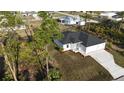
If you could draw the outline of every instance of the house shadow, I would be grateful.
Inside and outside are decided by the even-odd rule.
[[[5,76],[5,64],[4,57],[1,57],[0,55],[0,80],[2,80]]]

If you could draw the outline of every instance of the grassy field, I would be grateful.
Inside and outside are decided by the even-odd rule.
[[[62,52],[64,53],[57,51],[54,47],[50,47],[49,50],[50,54],[53,55],[53,56],[56,60],[56,62],[54,62],[54,67],[55,65],[58,69],[59,67],[60,73],[61,71],[62,76],[61,80],[66,80],[64,81],[69,80],[69,81],[74,80],[90,80],[94,81],[107,80],[112,80],[112,79],[111,75],[106,71],[108,70],[106,70],[96,62],[93,58],[89,57],[89,56],[84,58],[83,56],[77,53],[77,54],[74,53],[70,51],[66,52]]]
[[[33,28],[39,27],[41,23],[41,21],[33,21],[29,23],[29,26],[31,26],[32,24]],[[25,30],[19,30],[15,31],[18,32],[16,33],[22,37],[26,37],[27,35],[25,32]],[[28,29],[27,31],[28,35],[30,35],[30,31]],[[33,32],[32,33],[33,35]]]
[[[42,21],[31,21],[29,25],[31,25],[35,28],[40,26],[41,22]]]
[[[112,49],[107,50],[114,56],[115,61],[119,66],[124,67],[124,56],[118,52]]]
[[[72,31],[77,32],[75,31],[80,31],[80,30],[79,26],[74,25],[70,25],[69,27],[69,25],[65,25],[59,24],[60,30],[61,32],[66,31]],[[83,25],[82,28],[84,27]]]
[[[53,13],[52,16],[54,17],[58,17],[65,16],[65,15],[57,13]]]
[[[106,50],[112,54],[114,58],[115,61],[119,66],[124,67],[124,55],[120,54],[122,53],[122,51],[120,52],[117,50],[116,50],[113,48],[111,43],[110,42],[106,44]]]

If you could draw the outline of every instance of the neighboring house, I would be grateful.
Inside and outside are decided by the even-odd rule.
[[[76,25],[74,24],[81,25],[85,25],[85,21],[83,20],[79,17],[74,17],[68,16],[64,16],[59,18],[59,22],[62,24],[69,25]]]
[[[91,19],[87,19],[87,23],[99,23],[99,21]]]
[[[54,40],[54,41],[59,47],[63,48],[63,51],[66,51],[71,50],[76,53],[77,52],[78,52],[84,55],[85,56],[87,56],[89,53],[100,50],[104,50],[105,48],[105,42],[102,40],[96,37],[84,32],[74,32],[69,31],[61,33],[65,36],[60,40]]]
[[[100,17],[104,18],[111,19],[113,15],[114,16],[117,15],[116,12],[112,12],[106,11],[108,12],[102,12],[100,15]]]
[[[111,20],[116,21],[121,21],[123,19],[117,15],[113,15],[115,16],[112,16]]]
[[[101,18],[104,18],[109,19],[115,21],[121,21],[122,20],[121,16],[120,18],[118,14],[117,16],[117,12],[103,12],[100,14]]]
[[[18,25],[14,27],[14,30],[25,30],[26,28],[26,26],[24,25]]]
[[[10,31],[12,30],[8,27],[2,27],[1,29],[0,27],[0,31],[5,32]]]
[[[24,16],[32,16],[38,12],[32,11],[23,11],[20,13]]]
[[[23,11],[21,12],[22,16],[27,17],[27,16],[31,16],[35,18],[35,20],[40,20],[42,19],[38,16],[38,12],[34,11]]]

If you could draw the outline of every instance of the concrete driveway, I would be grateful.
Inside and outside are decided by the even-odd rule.
[[[123,68],[116,64],[114,60],[113,55],[108,52],[104,50],[100,50],[100,51],[93,52],[89,54],[92,58],[93,58],[101,65],[111,74],[114,79],[116,79],[122,76],[124,76],[124,68]]]
[[[112,81],[124,81],[124,76],[123,76],[119,78],[115,80]]]

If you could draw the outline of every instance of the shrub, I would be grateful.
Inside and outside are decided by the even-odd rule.
[[[55,69],[57,68],[53,68],[51,69],[50,70],[48,76],[49,80],[56,81],[54,80],[59,80],[61,78],[61,74],[60,74],[59,70]]]

